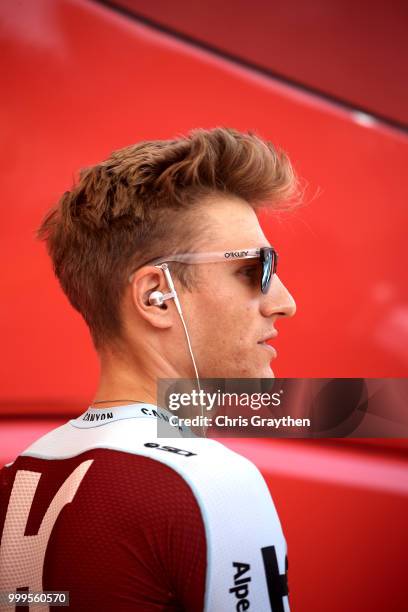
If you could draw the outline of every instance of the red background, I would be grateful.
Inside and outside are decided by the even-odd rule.
[[[9,460],[61,416],[85,409],[94,393],[98,367],[85,325],[68,304],[54,278],[43,247],[35,241],[34,232],[46,210],[69,188],[78,169],[106,157],[113,150],[142,139],[168,138],[196,127],[231,126],[243,130],[252,129],[286,149],[307,186],[304,208],[283,220],[261,219],[268,236],[280,254],[280,275],[297,300],[297,317],[280,325],[278,376],[355,377],[406,377],[408,365],[407,217],[407,132],[395,126],[407,120],[403,54],[407,46],[401,30],[405,14],[402,3],[392,10],[371,3],[363,29],[362,8],[346,9],[349,4],[316,2],[290,12],[293,3],[240,2],[219,11],[217,3],[195,4],[156,2],[153,8],[145,2],[121,2],[163,24],[285,78],[272,77],[100,4],[83,0],[26,0],[0,5],[3,90],[1,105],[2,231],[0,249],[2,260],[0,319],[2,341],[0,413],[0,463]],[[278,508],[289,544],[291,601],[295,611],[405,610],[406,493],[406,452],[404,443],[364,445],[356,442],[240,441],[240,451],[254,459],[266,476]]]

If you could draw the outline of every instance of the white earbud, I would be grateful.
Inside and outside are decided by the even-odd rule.
[[[149,304],[151,305],[158,306],[162,306],[165,300],[170,299],[175,297],[175,295],[173,291],[169,293],[164,294],[160,291],[153,291],[149,296]]]
[[[182,311],[180,302],[167,264],[165,263],[156,266],[162,270],[169,286],[170,292],[164,294],[160,291],[153,291],[149,296],[148,300],[150,305],[158,306],[161,307],[165,300],[173,298],[175,305],[180,317],[185,334],[190,355],[194,369],[195,375],[197,382],[198,389],[201,395],[201,388],[199,376],[193,352],[189,335]],[[204,419],[204,409],[201,403],[201,415]],[[205,431],[203,427],[203,434],[205,437]]]
[[[167,281],[170,291],[169,293],[164,294],[160,291],[153,291],[149,296],[149,304],[157,306],[162,306],[164,301],[168,299],[173,298],[177,310],[181,319],[187,342],[189,351],[192,361],[199,391],[201,391],[199,376],[187,328],[184,318],[177,292],[176,290],[167,264],[165,263],[156,266],[162,270]]]

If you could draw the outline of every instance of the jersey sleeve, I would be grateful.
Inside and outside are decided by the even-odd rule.
[[[219,497],[219,513],[212,525],[208,525],[209,570],[208,579],[208,610],[230,609],[243,610],[251,609],[278,612],[289,612],[287,574],[287,546],[276,510],[267,486],[262,476],[255,466],[244,460],[233,472],[227,486],[224,478],[220,478],[219,489],[213,493]]]

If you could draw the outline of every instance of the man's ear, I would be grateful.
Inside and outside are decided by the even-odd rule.
[[[131,286],[131,291],[132,303],[139,316],[155,327],[163,329],[170,328],[173,324],[176,311],[174,307],[169,307],[172,299],[167,300],[160,306],[150,304],[149,299],[150,295],[155,291],[159,291],[164,294],[170,291],[165,278],[163,271],[154,266],[145,266],[133,274]]]

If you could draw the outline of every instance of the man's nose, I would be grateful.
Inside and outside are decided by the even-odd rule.
[[[294,299],[286,287],[281,281],[278,276],[274,274],[267,294],[264,295],[261,304],[261,308],[263,316],[269,316],[276,315],[290,317],[294,316],[296,312],[296,304]]]

